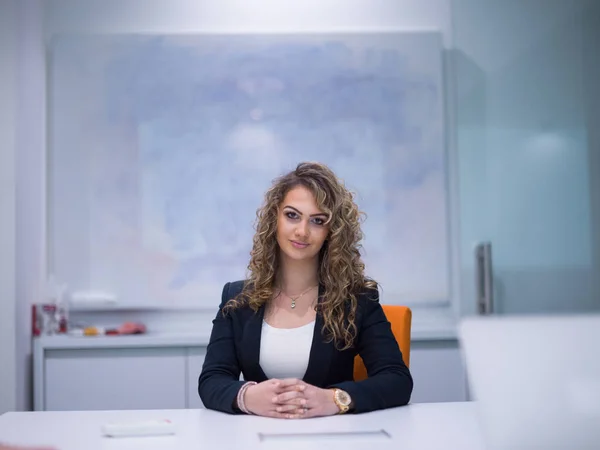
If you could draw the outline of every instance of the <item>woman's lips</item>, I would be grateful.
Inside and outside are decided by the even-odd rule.
[[[294,247],[298,249],[303,249],[307,247],[308,247],[309,244],[308,243],[304,243],[292,240],[291,242]]]

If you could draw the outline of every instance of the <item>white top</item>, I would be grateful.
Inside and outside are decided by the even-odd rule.
[[[234,415],[203,409],[156,410],[88,411],[67,412],[63,411],[6,413],[0,416],[0,441],[17,445],[30,445],[49,446],[62,450],[126,450],[130,449],[161,450],[168,448],[183,450],[215,449],[224,450],[297,450],[366,450],[364,448],[429,450],[433,449],[454,450],[481,450],[485,448],[478,422],[476,403],[423,403],[366,414],[339,415],[305,420],[274,419],[256,416]],[[174,423],[177,433],[172,436],[117,439],[102,437],[101,428],[106,423],[138,421],[168,419]],[[379,430],[385,430],[391,437],[372,434]]]
[[[263,321],[261,338],[259,363],[265,374],[270,379],[275,378],[279,379],[292,378],[302,379],[307,371],[315,324],[315,320],[303,326],[295,328],[276,328]]]

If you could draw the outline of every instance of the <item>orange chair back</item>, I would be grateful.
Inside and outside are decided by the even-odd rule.
[[[411,327],[412,311],[407,306],[386,305],[382,305],[386,318],[390,322],[392,331],[399,345],[405,363],[408,368],[410,359]],[[367,378],[367,371],[361,356],[356,355],[354,365],[354,381],[360,381]]]

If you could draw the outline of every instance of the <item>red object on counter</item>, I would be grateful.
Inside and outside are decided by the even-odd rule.
[[[38,316],[37,305],[33,304],[32,307],[32,335],[35,336],[40,336],[41,332],[40,321],[40,317]]]
[[[119,334],[142,334],[146,332],[146,327],[143,323],[128,322],[123,323],[118,329]]]

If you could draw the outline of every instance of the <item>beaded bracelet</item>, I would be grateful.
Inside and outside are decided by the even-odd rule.
[[[242,386],[238,392],[236,401],[238,407],[243,413],[247,414],[251,414],[251,412],[246,408],[245,404],[245,400],[244,398],[246,390],[250,387],[250,386],[258,384],[255,382],[251,381],[246,383]]]

